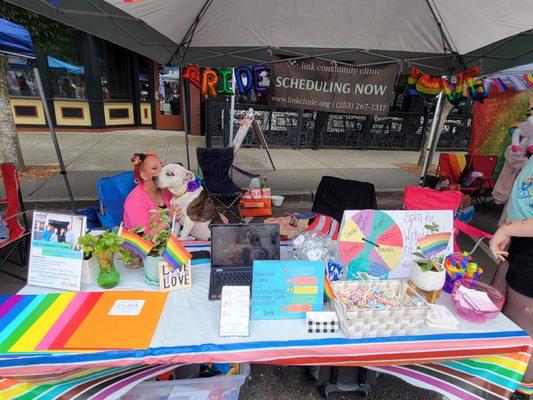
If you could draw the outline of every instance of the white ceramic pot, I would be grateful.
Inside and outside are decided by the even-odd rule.
[[[415,262],[413,262],[411,267],[410,274],[410,279],[416,287],[422,290],[427,291],[432,291],[441,290],[443,287],[445,282],[446,272],[444,268],[439,271],[433,271],[423,272],[420,266]]]
[[[92,257],[89,259],[83,259],[82,267],[81,280],[81,285],[89,285],[93,283],[97,279],[99,270],[99,265],[97,257]]]

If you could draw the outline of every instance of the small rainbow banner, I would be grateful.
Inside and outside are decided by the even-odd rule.
[[[428,235],[421,238],[417,241],[419,247],[422,253],[425,257],[430,258],[447,249],[451,234],[450,232],[442,232]]]
[[[335,298],[336,297],[334,293],[332,285],[327,273],[328,272],[326,272],[324,280],[325,280],[324,289],[324,293],[328,299],[332,302]]]
[[[143,238],[137,234],[123,229],[119,236],[124,240],[122,246],[134,252],[144,259],[149,253],[154,246],[154,244],[148,240]]]
[[[187,251],[181,242],[172,234],[168,240],[165,250],[164,249],[162,256],[172,268],[178,267],[188,262],[192,259],[191,253]]]

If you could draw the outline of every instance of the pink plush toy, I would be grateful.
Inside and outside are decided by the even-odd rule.
[[[521,123],[513,130],[512,135],[512,151],[516,153],[521,152],[520,144],[521,138],[527,138],[527,153],[533,153],[533,116],[529,116],[527,120]]]

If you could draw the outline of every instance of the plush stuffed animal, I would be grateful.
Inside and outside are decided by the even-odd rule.
[[[516,153],[521,151],[520,142],[522,137],[527,139],[527,153],[533,153],[533,116],[529,116],[527,120],[521,123],[516,127],[512,133],[512,151]]]

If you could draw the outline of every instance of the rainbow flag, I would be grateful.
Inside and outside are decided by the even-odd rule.
[[[325,275],[324,293],[328,299],[329,299],[332,303],[335,298],[336,297],[334,293],[332,285],[327,273],[327,271]]]
[[[417,241],[419,247],[422,253],[427,258],[431,258],[435,256],[439,253],[446,250],[451,236],[451,232],[442,232],[428,235],[421,238]]]
[[[123,229],[119,236],[124,240],[122,246],[134,252],[144,259],[149,253],[155,244],[148,240],[143,238],[137,234]]]
[[[168,240],[165,250],[162,255],[162,256],[167,262],[171,267],[175,268],[180,266],[188,262],[192,259],[191,253],[187,251],[181,242],[172,234]]]
[[[523,79],[528,86],[533,86],[533,74],[531,73],[527,73],[523,75]]]

